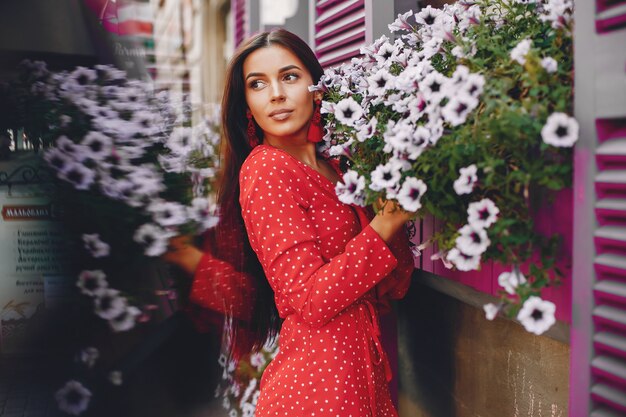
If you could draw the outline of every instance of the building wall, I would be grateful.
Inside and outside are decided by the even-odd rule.
[[[526,332],[518,323],[499,317],[492,322],[485,320],[483,310],[433,288],[417,274],[406,298],[398,304],[399,410],[400,417],[536,417],[543,416],[566,417],[568,413],[569,344],[546,336],[536,336]]]

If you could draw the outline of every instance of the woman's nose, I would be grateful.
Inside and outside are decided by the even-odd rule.
[[[271,95],[272,93],[271,99],[273,102],[278,101],[282,101],[286,98],[285,97],[283,88],[281,84],[277,82],[278,83],[273,83],[271,89]]]

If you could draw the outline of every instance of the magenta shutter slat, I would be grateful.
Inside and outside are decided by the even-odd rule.
[[[596,0],[596,31],[599,33],[604,33],[624,28],[626,27],[626,0]]]
[[[235,47],[239,46],[247,36],[247,27],[246,0],[234,0],[231,4],[231,10],[233,15],[234,29],[234,35]]]
[[[315,36],[314,41],[316,54],[322,66],[326,68],[330,66],[340,64],[360,55],[360,48],[365,44],[366,34],[365,0],[347,0],[342,1],[324,0],[317,0],[315,9],[316,13],[315,20]]]
[[[596,403],[616,412],[626,412],[626,117],[613,119],[598,119],[595,124],[598,140],[596,152],[597,173],[595,179],[597,201],[595,209],[598,226],[594,233],[594,242],[596,250],[595,264],[596,280],[593,285],[594,305],[592,316],[594,327],[593,343],[594,351],[590,365],[593,378],[591,397]]]

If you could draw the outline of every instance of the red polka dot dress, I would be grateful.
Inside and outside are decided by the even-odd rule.
[[[279,353],[264,372],[255,416],[379,417],[397,416],[388,388],[391,371],[380,341],[378,322],[379,307],[388,307],[389,298],[401,298],[407,292],[413,263],[405,236],[397,237],[390,248],[371,227],[364,210],[341,203],[336,195],[331,181],[284,151],[265,145],[256,146],[244,163],[240,175],[242,213],[252,247],[260,261],[274,293],[278,311],[284,320],[279,339]]]

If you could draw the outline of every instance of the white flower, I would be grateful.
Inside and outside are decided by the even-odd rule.
[[[422,180],[412,177],[407,177],[405,180],[396,197],[401,206],[407,211],[411,212],[415,212],[421,208],[421,198],[427,190],[427,186]]]
[[[476,98],[469,95],[461,94],[453,97],[443,108],[441,114],[448,123],[453,126],[457,126],[465,122],[469,113],[477,107],[478,101]]]
[[[169,239],[175,235],[175,233],[166,230],[154,224],[148,223],[139,227],[134,234],[133,239],[144,247],[144,253],[148,256],[158,256],[164,253],[167,249]]]
[[[391,59],[394,54],[395,50],[394,46],[388,42],[384,42],[373,56],[376,60],[379,65],[384,67],[391,65]]]
[[[43,155],[44,160],[48,163],[48,165],[60,173],[64,172],[67,168],[72,162],[72,158],[68,155],[59,149],[53,147],[46,150]]]
[[[486,198],[478,202],[470,203],[468,209],[468,223],[478,228],[486,228],[492,225],[497,220],[497,216],[500,212],[498,208],[492,200]]]
[[[478,227],[474,227],[471,225],[465,225],[459,230],[460,236],[457,237],[456,242],[457,248],[463,253],[469,255],[480,255],[485,252],[491,243],[490,239],[488,238],[486,230]]]
[[[487,320],[493,320],[497,315],[499,310],[498,306],[492,303],[489,303],[482,306],[485,313]]]
[[[462,252],[457,248],[453,248],[447,253],[446,259],[454,264],[458,270],[463,271],[467,271],[478,270],[480,263],[481,255],[472,255],[466,254]]]
[[[501,273],[498,277],[498,284],[503,287],[508,294],[514,295],[518,286],[527,282],[523,274],[518,270],[513,270],[515,271]]]
[[[429,27],[435,24],[437,17],[443,12],[440,10],[432,7],[429,5],[422,9],[415,16],[416,23]]]
[[[95,312],[98,316],[106,320],[110,320],[119,315],[127,308],[127,301],[124,297],[120,296],[120,292],[118,290],[105,288],[98,290],[95,294],[94,302]]]
[[[364,193],[365,187],[365,177],[358,175],[357,171],[348,170],[343,176],[343,182],[339,182],[336,184],[335,191],[340,201],[346,204],[364,205],[365,199]]]
[[[262,368],[267,362],[263,353],[259,352],[254,352],[250,357],[250,364],[255,367],[256,367],[259,372]]]
[[[101,241],[99,234],[83,234],[82,237],[85,247],[90,253],[94,258],[104,257],[109,255],[110,251],[110,246],[105,242]]]
[[[92,393],[79,382],[74,380],[70,380],[60,389],[55,394],[55,398],[61,411],[75,416],[79,415],[88,408]]]
[[[390,32],[394,32],[402,30],[411,30],[412,28],[408,22],[408,18],[413,15],[412,9],[403,14],[398,14],[397,19],[393,23],[388,25]]]
[[[554,58],[550,57],[546,57],[541,60],[541,65],[548,73],[552,73],[556,72],[558,68],[558,64],[556,60]]]
[[[376,117],[372,117],[372,118],[368,123],[364,124],[357,129],[356,137],[359,142],[363,142],[369,138],[373,136],[376,131],[377,121]]]
[[[108,377],[109,381],[114,385],[118,386],[122,385],[123,381],[123,377],[122,372],[118,370],[114,370],[114,371],[109,372]]]
[[[239,415],[236,409],[231,409],[229,412],[228,417],[239,417]]]
[[[219,221],[219,216],[216,215],[217,208],[214,203],[207,198],[201,197],[193,199],[190,207],[187,207],[188,217],[203,225],[204,229],[208,229],[216,226]]]
[[[113,331],[117,332],[126,331],[131,329],[135,326],[137,317],[141,315],[141,311],[137,307],[131,306],[127,306],[121,313],[110,319],[108,322]]]
[[[464,93],[476,98],[477,98],[482,94],[485,83],[485,79],[483,75],[473,73],[469,74],[465,82],[461,88],[461,93]]]
[[[432,72],[425,76],[423,80],[420,84],[420,90],[426,100],[434,104],[438,104],[445,96],[445,86],[449,79],[442,74],[436,71],[432,71]]]
[[[158,224],[165,227],[170,226],[176,226],[185,223],[188,219],[186,208],[181,203],[158,200],[147,206],[147,211],[152,214],[153,220]]]
[[[363,115],[363,110],[359,104],[352,97],[348,97],[338,102],[335,106],[335,111],[334,115],[338,121],[345,125],[354,127],[356,121],[360,119]]]
[[[541,131],[541,135],[544,142],[549,145],[557,147],[572,147],[578,139],[579,127],[578,123],[575,118],[571,117],[564,113],[556,112],[549,116],[544,126]]]
[[[85,190],[89,189],[94,182],[95,178],[95,172],[92,170],[79,163],[70,163],[65,169],[59,176],[61,178],[72,184],[76,189],[81,190]]]
[[[390,89],[394,88],[394,77],[384,68],[379,70],[375,73],[367,77],[368,86],[368,90],[371,95],[381,96],[385,94]]]
[[[79,162],[83,161],[86,157],[87,153],[83,146],[78,145],[71,140],[65,136],[61,136],[56,139],[54,145],[56,147],[74,160]]]
[[[242,403],[241,406],[242,413],[242,417],[254,417],[255,412],[256,408],[252,403]],[[259,392],[258,390],[255,392]]]
[[[398,183],[401,177],[401,167],[399,164],[390,162],[384,164],[378,165],[371,174],[370,190],[379,191],[386,189],[393,189]]]
[[[518,313],[517,318],[525,328],[529,332],[539,335],[543,333],[551,327],[556,322],[555,315],[556,306],[553,302],[542,300],[541,298],[534,296],[530,296],[524,303],[523,307]]]
[[[83,270],[79,275],[78,280],[76,284],[80,289],[83,294],[90,296],[95,296],[97,292],[108,287],[108,283],[106,280],[106,276],[104,272],[100,270]]]
[[[473,164],[459,170],[460,175],[458,179],[455,181],[453,186],[455,191],[458,195],[468,194],[472,192],[476,184],[478,179],[477,174],[477,166]]]
[[[81,144],[86,151],[89,158],[96,160],[104,159],[111,156],[113,149],[113,140],[109,137],[97,131],[91,131],[82,139]]]
[[[519,64],[524,65],[526,61],[526,56],[529,52],[532,45],[532,40],[528,39],[524,39],[517,44],[510,53],[511,59],[518,62]]]
[[[82,350],[81,350],[78,356],[78,360],[83,363],[89,368],[93,367],[99,357],[99,350],[94,347],[88,347]]]
[[[180,155],[187,155],[193,150],[195,146],[193,133],[193,129],[189,127],[176,127],[172,132],[165,145],[174,153]]]

